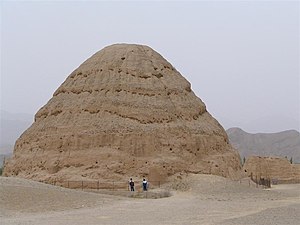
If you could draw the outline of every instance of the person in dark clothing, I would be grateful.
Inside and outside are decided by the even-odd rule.
[[[134,182],[131,177],[129,182],[130,190],[130,191],[134,191]]]
[[[143,184],[143,191],[147,191],[148,187],[148,184],[145,178],[143,180],[142,186]]]

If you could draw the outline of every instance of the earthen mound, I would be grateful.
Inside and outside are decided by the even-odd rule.
[[[230,145],[226,133],[220,125],[207,111],[205,105],[192,91],[190,83],[168,62],[159,54],[147,46],[128,44],[117,44],[105,48],[95,54],[76,69],[55,92],[50,101],[35,114],[35,122],[29,127],[16,142],[12,159],[6,163],[4,171],[5,176],[16,176],[48,182],[53,181],[88,179],[111,180],[124,180],[131,176],[138,178],[145,176],[150,179],[162,181],[173,174],[183,171],[190,173],[208,173],[225,176],[233,176],[240,168],[239,155]]]
[[[275,157],[270,157],[250,156],[246,161],[243,167],[244,171],[246,172],[248,176],[252,176],[256,179],[263,178],[270,179],[276,182],[277,181],[283,183],[300,183],[300,164],[291,164],[289,160],[285,158]]]

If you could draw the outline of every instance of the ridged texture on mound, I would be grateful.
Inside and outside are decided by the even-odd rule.
[[[159,54],[147,46],[123,44],[117,44],[105,48],[95,54],[74,71],[56,91],[48,103],[37,112],[34,123],[16,142],[13,158],[6,163],[4,172],[5,176],[17,176],[46,181],[57,180],[83,179],[123,180],[131,176],[137,177],[146,176],[153,180],[163,180],[167,177],[181,171],[196,173],[211,173],[224,176],[231,176],[240,169],[239,156],[231,147],[224,129],[218,123],[206,110],[205,104],[192,92],[190,83],[168,62]]]

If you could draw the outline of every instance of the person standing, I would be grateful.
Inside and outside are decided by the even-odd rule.
[[[142,186],[143,184],[143,191],[147,191],[148,187],[148,183],[144,177],[143,181]]]
[[[130,190],[130,191],[134,191],[134,182],[131,177],[129,182]]]

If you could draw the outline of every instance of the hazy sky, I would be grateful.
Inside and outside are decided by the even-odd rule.
[[[299,59],[299,19],[299,1],[243,1],[143,2],[70,2],[15,2],[1,1],[1,109],[16,113],[26,113],[35,114],[52,96],[54,92],[73,70],[94,53],[106,46],[115,43],[138,43],[148,45],[161,54],[191,82],[193,91],[204,101],[209,112],[226,128],[237,126],[249,132],[275,132],[287,129],[299,129],[300,102]]]

